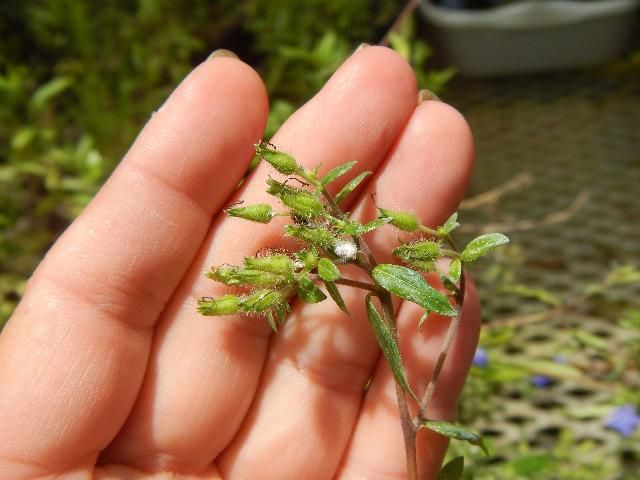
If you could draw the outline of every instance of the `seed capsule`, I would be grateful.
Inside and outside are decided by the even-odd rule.
[[[385,209],[379,207],[379,218],[391,218],[390,223],[399,229],[405,231],[409,232],[413,232],[417,230],[420,226],[420,222],[416,216],[407,212],[398,212]]]
[[[401,245],[395,248],[392,252],[394,255],[406,261],[432,261],[439,257],[441,253],[441,247],[437,242],[431,241],[422,241],[417,243]]]
[[[197,309],[201,314],[210,316],[229,315],[238,312],[240,305],[240,298],[235,295],[229,294],[216,299],[206,299],[200,300]]]
[[[271,206],[266,204],[259,204],[243,207],[238,207],[226,209],[225,211],[229,216],[242,218],[244,219],[261,223],[269,223],[275,214]]]
[[[279,172],[288,175],[295,173],[300,171],[300,167],[292,156],[282,152],[278,152],[277,150],[269,148],[265,142],[260,143],[255,145],[256,153],[271,165]]]

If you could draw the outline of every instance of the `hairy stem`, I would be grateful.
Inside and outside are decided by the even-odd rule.
[[[433,373],[421,402],[419,410],[414,422],[415,425],[419,425],[422,420],[426,419],[426,410],[434,395],[436,386],[447,356],[456,334],[460,323],[465,292],[465,272],[463,271],[461,275],[459,290],[457,290],[456,299],[458,303],[458,315],[452,318],[435,365]]]
[[[332,283],[358,288],[376,293],[377,295],[380,291],[380,288],[374,284],[346,278],[340,278]],[[315,275],[310,275],[310,278],[314,281],[321,280],[321,276],[313,274]]]
[[[417,429],[413,421],[409,410],[405,392],[401,385],[395,382],[396,397],[400,416],[402,430],[404,439],[408,478],[411,480],[418,480],[418,476],[416,450],[416,437]],[[395,314],[390,293],[385,292],[379,296],[382,307],[384,321],[388,324],[393,334],[395,342],[398,343],[398,339]]]

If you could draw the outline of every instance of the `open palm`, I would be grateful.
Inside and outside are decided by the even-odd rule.
[[[195,478],[255,479],[404,478],[404,450],[392,377],[367,322],[361,291],[340,287],[351,316],[344,315],[333,303],[295,304],[286,326],[275,337],[263,318],[237,316],[207,318],[196,313],[197,298],[222,294],[222,289],[202,276],[211,264],[237,263],[262,248],[282,245],[281,222],[261,226],[219,214],[222,208],[239,197],[255,204],[266,197],[263,187],[268,170],[262,166],[237,190],[253,154],[253,145],[262,135],[268,109],[265,88],[254,70],[235,58],[215,56],[194,69],[154,116],[95,199],[52,248],[31,279],[23,299],[0,337],[0,478]],[[471,137],[463,118],[449,106],[432,100],[416,105],[416,83],[410,67],[391,50],[367,46],[350,57],[318,94],[292,116],[271,141],[309,167],[322,162],[324,171],[347,160],[358,160],[357,169],[375,171],[366,187],[346,205],[355,217],[369,219],[376,213],[369,194],[388,208],[413,211],[426,225],[441,223],[459,202],[470,171],[473,153]],[[451,421],[477,340],[479,317],[476,296],[471,291],[465,304],[462,324],[427,415]],[[407,302],[398,306],[398,326],[411,384],[426,385],[449,320],[435,315],[418,331],[419,308]],[[426,479],[434,477],[446,447],[446,439],[426,430],[418,435],[420,467]],[[398,242],[393,229],[382,228],[366,237],[379,259]]]

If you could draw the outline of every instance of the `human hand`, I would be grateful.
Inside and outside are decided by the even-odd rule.
[[[255,72],[236,58],[215,56],[194,69],[149,122],[117,169],[88,207],[55,244],[31,278],[23,298],[0,337],[0,478],[163,478],[167,477],[244,479],[403,478],[406,472],[403,441],[395,398],[393,378],[369,328],[360,291],[345,288],[342,292],[351,315],[347,317],[334,304],[295,305],[286,325],[274,336],[264,319],[239,316],[215,318],[199,316],[195,308],[198,298],[222,293],[202,275],[210,265],[239,261],[266,246],[277,246],[281,241],[280,222],[259,226],[219,214],[236,197],[255,203],[266,197],[263,187],[268,169],[261,166],[235,191],[253,155],[252,145],[262,136],[268,110],[265,88]],[[365,219],[376,214],[369,195],[374,191],[381,206],[414,212],[426,224],[440,224],[460,201],[471,167],[473,151],[470,133],[460,114],[441,102],[427,101],[416,106],[416,83],[410,67],[392,51],[379,47],[364,47],[345,62],[323,89],[286,122],[272,141],[308,167],[322,162],[325,170],[350,159],[360,160],[356,169],[376,171],[368,184],[347,208]],[[431,419],[453,420],[460,391],[475,349],[479,326],[479,306],[472,288],[467,295],[461,325],[427,413]],[[450,320],[435,316],[418,332],[419,308],[407,302],[398,307],[398,326],[410,383],[426,386]],[[418,434],[418,459],[425,479],[434,477],[446,448],[446,439],[428,430]],[[375,255],[388,250],[397,240],[393,230],[382,228],[367,236]]]

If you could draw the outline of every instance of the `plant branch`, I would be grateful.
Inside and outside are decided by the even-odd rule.
[[[418,480],[418,476],[416,452],[416,435],[417,429],[412,420],[411,414],[409,410],[405,393],[402,387],[397,381],[395,383],[397,401],[405,445],[405,450],[408,475],[409,480]],[[398,345],[398,339],[395,314],[393,304],[390,293],[376,286],[374,291],[378,297],[382,307],[383,319],[393,333],[394,340]],[[353,237],[360,253],[356,263],[370,275],[377,263],[367,243],[359,234]],[[345,214],[340,208],[326,188],[322,187],[321,192],[327,202],[332,214],[338,218],[346,218]],[[362,282],[357,282],[358,284],[367,285],[368,290],[369,285]]]
[[[376,293],[376,294],[380,293],[380,289],[376,284],[370,283],[360,281],[341,277],[332,283],[358,288]],[[316,274],[313,274],[309,277],[314,281],[322,280],[320,276]]]
[[[458,329],[460,323],[465,292],[465,278],[466,274],[463,270],[461,276],[459,292],[456,296],[458,303],[458,315],[452,318],[444,340],[430,380],[420,405],[419,411],[414,421],[414,425],[419,425],[422,420],[426,419],[426,410],[432,399],[445,361]]]

